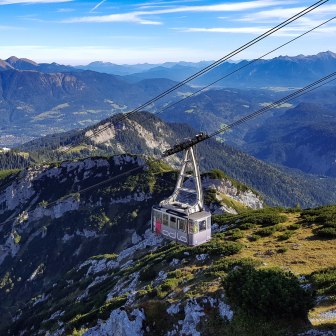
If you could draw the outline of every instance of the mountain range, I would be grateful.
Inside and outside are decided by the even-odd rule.
[[[270,59],[260,59],[247,66],[250,61],[245,60],[237,62],[224,62],[211,71],[193,81],[191,85],[201,86],[206,85],[219,79],[229,73],[234,72],[238,69],[243,68],[223,81],[216,84],[217,86],[226,87],[254,88],[273,87],[298,87],[321,77],[334,71],[336,67],[336,54],[330,51],[328,51],[309,56],[302,55],[294,56],[281,56]],[[96,61],[87,65],[79,66],[68,66],[55,63],[37,63],[25,58],[18,58],[13,56],[5,60],[0,60],[0,71],[9,70],[33,70],[47,73],[58,72],[72,72],[86,70],[124,76],[125,79],[132,82],[136,82],[144,79],[163,78],[169,79],[175,81],[181,81],[197,72],[213,62],[205,61],[195,63],[189,62],[169,62],[161,64],[148,64],[120,65],[107,62]]]
[[[196,151],[202,174],[205,209],[212,213],[212,240],[203,245],[191,247],[168,241],[150,231],[151,208],[173,192],[182,158],[181,153],[162,160],[162,152],[178,143],[192,137],[201,130],[210,131],[265,106],[285,93],[280,89],[217,88],[197,95],[158,116],[142,111],[126,116],[122,113],[174,85],[174,81],[165,78],[140,80],[88,70],[52,72],[37,70],[40,65],[24,59],[11,58],[1,63],[0,82],[1,141],[29,134],[34,139],[14,148],[0,150],[0,335],[107,336],[183,335],[190,336],[213,335],[334,336],[335,318],[335,269],[336,205],[336,185],[334,161],[335,138],[334,129],[336,99],[334,87],[328,87],[310,94],[303,103],[296,100],[233,132],[199,143]],[[193,92],[193,87],[186,87],[153,108],[153,112]],[[168,64],[172,71],[191,64]],[[242,152],[241,147],[264,161]]]

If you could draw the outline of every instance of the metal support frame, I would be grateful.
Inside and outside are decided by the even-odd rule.
[[[191,214],[197,212],[202,211],[204,206],[203,195],[200,172],[193,146],[186,149],[185,150],[184,158],[180,172],[175,189],[172,195],[168,198],[160,203],[160,205],[176,205],[182,208],[187,214]],[[177,201],[178,197],[181,192],[193,193],[196,194],[196,200],[194,204],[182,203]],[[195,187],[194,189],[188,189],[183,187],[184,181],[185,183],[185,178],[193,178]],[[187,173],[190,169],[193,173],[191,174]]]

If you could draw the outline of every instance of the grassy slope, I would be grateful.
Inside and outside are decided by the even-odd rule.
[[[208,295],[219,298],[223,292],[222,282],[235,265],[252,265],[256,268],[267,269],[275,266],[293,272],[296,276],[304,275],[313,285],[319,295],[325,295],[324,300],[309,313],[312,324],[322,328],[335,328],[335,320],[324,320],[319,317],[319,313],[335,309],[336,292],[334,286],[336,280],[335,261],[336,248],[334,239],[323,239],[316,235],[316,228],[322,225],[307,222],[301,214],[300,210],[290,212],[279,209],[265,209],[267,210],[249,211],[240,215],[218,216],[214,219],[221,224],[232,223],[226,233],[217,233],[211,242],[196,248],[190,248],[170,242],[151,253],[146,248],[131,257],[134,261],[128,268],[98,273],[107,277],[104,281],[90,288],[88,298],[82,302],[75,302],[77,298],[95,278],[85,278],[86,268],[69,272],[62,282],[48,292],[50,296],[46,304],[36,306],[29,311],[29,316],[24,314],[17,323],[21,326],[23,321],[29,327],[32,322],[48,329],[56,328],[55,321],[39,324],[57,310],[66,310],[61,319],[65,324],[68,334],[76,334],[75,330],[89,327],[95,324],[98,318],[105,319],[109,316],[110,311],[125,304],[127,293],[106,302],[106,296],[120,279],[131,279],[136,272],[140,272],[140,280],[136,288],[136,302],[132,305],[145,309],[146,323],[158,336],[169,330],[175,321],[166,312],[167,307],[174,302],[183,302],[191,298],[201,298]],[[299,320],[265,319],[254,314],[250,315],[233,304],[235,314],[232,323],[226,323],[218,317],[218,310],[209,308],[206,312],[208,317],[199,327],[204,335],[248,335],[252,336],[269,335],[289,335],[312,327]],[[276,227],[269,236],[252,241],[264,228]],[[167,279],[153,286],[152,282],[161,270],[168,274]],[[204,261],[197,260],[196,256],[203,253],[209,254],[210,258]],[[281,223],[269,226],[268,220],[275,216]],[[174,259],[180,260],[180,264],[175,266],[170,263]],[[327,276],[321,275],[321,270],[330,269]],[[312,272],[320,272],[314,277]]]

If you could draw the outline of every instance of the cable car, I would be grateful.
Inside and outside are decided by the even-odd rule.
[[[203,244],[211,239],[211,213],[204,210],[204,204],[200,173],[193,146],[207,137],[204,133],[199,133],[195,138],[191,139],[164,152],[163,157],[165,157],[181,151],[185,151],[184,157],[181,169],[174,192],[170,197],[160,202],[160,204],[152,207],[151,227],[153,232],[166,238],[186,245],[193,246]]]

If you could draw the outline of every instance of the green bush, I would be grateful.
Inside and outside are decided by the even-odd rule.
[[[237,215],[214,215],[213,220],[220,225],[235,224],[240,227],[244,224],[258,224],[264,226],[270,226],[285,222],[287,220],[287,216],[280,213],[280,209],[276,208],[264,208],[266,209],[253,210],[247,211],[241,214]]]
[[[316,230],[316,233],[319,237],[323,238],[332,239],[336,238],[336,228],[330,227],[323,227],[323,228]]]
[[[255,234],[254,234],[250,236],[249,239],[251,241],[256,241],[262,238],[260,237],[262,236]]]
[[[282,235],[278,237],[278,240],[282,241],[287,240],[292,236],[293,236],[294,232],[290,230],[286,230]]]
[[[297,223],[294,223],[290,225],[286,228],[289,230],[297,230],[301,228],[301,225]]]
[[[258,235],[262,237],[266,237],[270,236],[275,232],[277,231],[277,227],[275,226],[268,226],[270,227],[263,228],[257,231],[256,230],[256,235]]]
[[[252,229],[256,227],[256,224],[250,223],[244,223],[240,225],[239,224],[239,229],[244,230]]]
[[[280,248],[276,251],[279,253],[284,253],[288,251],[288,248],[283,247],[281,248]]]
[[[309,309],[313,307],[314,303],[313,293],[302,288],[299,281],[292,273],[283,271],[279,269],[263,269],[257,270],[249,266],[237,268],[230,271],[224,282],[224,287],[230,302],[238,306],[244,310],[259,314],[266,317],[283,318],[293,319],[298,318],[302,318],[306,319]]]
[[[310,275],[310,279],[314,288],[316,289],[318,294],[321,295],[336,295],[336,267],[332,267],[334,268],[329,268],[319,271],[315,272]]]
[[[236,228],[237,229],[233,229],[229,231],[227,231],[227,234],[231,236],[229,237],[233,240],[236,240],[244,237],[244,234],[240,229]]]

